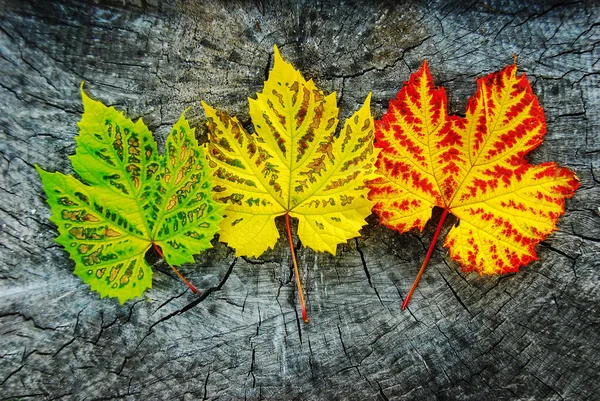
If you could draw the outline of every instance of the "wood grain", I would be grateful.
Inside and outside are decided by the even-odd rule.
[[[596,2],[442,1],[371,4],[367,2],[143,0],[0,1],[0,400],[135,400],[287,400],[406,399],[474,400],[491,399],[580,400],[596,398],[600,392],[600,107],[600,8]],[[423,231],[400,235],[377,225],[372,215],[362,237],[339,247],[337,258],[296,247],[306,289],[311,324],[301,324],[287,245],[283,238],[258,260],[238,258],[222,243],[180,269],[205,295],[196,299],[161,260],[150,254],[155,271],[153,287],[144,298],[124,304],[100,298],[72,274],[73,265],[64,250],[52,241],[56,234],[34,165],[72,173],[67,156],[72,154],[82,107],[77,88],[83,80],[89,94],[126,112],[132,118],[142,117],[162,145],[170,127],[184,109],[202,140],[206,133],[200,100],[235,115],[249,127],[247,98],[260,90],[271,63],[273,44],[278,44],[283,56],[327,92],[336,91],[343,120],[358,108],[370,90],[373,94],[373,113],[379,118],[405,79],[427,58],[437,84],[446,86],[452,112],[461,113],[475,86],[475,78],[502,68],[517,56],[518,69],[527,74],[546,112],[548,131],[545,142],[529,156],[532,162],[556,161],[575,170],[582,184],[559,223],[559,229],[537,248],[539,260],[511,275],[491,278],[460,272],[440,244],[407,311],[400,312],[401,303],[421,263],[435,227],[435,220]]]

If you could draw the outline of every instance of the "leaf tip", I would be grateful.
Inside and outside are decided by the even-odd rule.
[[[430,77],[430,73],[429,64],[427,60],[428,59],[424,59],[421,66],[417,72],[416,74],[420,74],[418,75],[424,74],[429,77]]]
[[[275,60],[279,59],[283,61],[280,53],[278,48],[276,44],[274,44],[274,52],[273,52]]]
[[[84,90],[84,85],[85,81],[82,81],[79,87],[80,93],[85,104],[85,99],[89,99],[89,97]]]
[[[42,185],[46,183],[46,179],[50,177],[49,176],[53,174],[47,171],[42,168],[37,164],[34,164],[34,166],[39,176],[42,181]]]
[[[195,129],[190,127],[189,122],[185,115],[191,108],[191,106],[185,109],[181,114],[178,120],[173,128],[175,128],[175,126],[181,125],[187,130],[195,131]],[[142,119],[141,118],[137,121],[141,121]]]
[[[213,114],[215,113],[215,109],[213,108],[205,102],[203,101],[201,101],[201,105],[205,112],[207,118],[208,116],[208,114]]]
[[[84,113],[92,111],[94,106],[99,105],[103,107],[103,108],[107,108],[100,102],[96,101],[89,96],[87,94],[84,90],[83,88],[84,84],[83,80],[80,86],[80,92],[82,100],[83,107],[84,109]]]
[[[282,74],[286,75],[291,72],[286,69],[291,69],[291,71],[296,72],[292,65],[284,60],[279,50],[276,45],[274,45],[273,60],[273,66],[269,75],[269,80],[274,71],[279,71],[274,75]]]

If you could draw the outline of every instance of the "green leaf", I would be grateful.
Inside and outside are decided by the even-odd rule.
[[[145,260],[146,251],[154,244],[161,248],[167,263],[175,265],[194,261],[193,255],[211,247],[211,240],[218,229],[224,207],[213,201],[211,189],[212,172],[189,124],[183,114],[167,138],[165,155],[159,155],[153,135],[140,119],[135,123],[116,110],[88,97],[82,90],[84,113],[79,124],[79,134],[76,138],[76,154],[70,157],[74,169],[82,181],[61,173],[49,173],[37,166],[52,212],[50,220],[58,226],[59,234],[56,241],[65,247],[75,264],[74,273],[102,296],[117,297],[121,303],[141,295],[152,283],[152,270]]]

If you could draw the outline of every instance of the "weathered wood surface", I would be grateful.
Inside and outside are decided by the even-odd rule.
[[[398,5],[351,2],[183,1],[172,3],[155,0],[75,1],[60,2],[0,0],[0,399],[134,400],[197,399],[367,399],[492,399],[581,400],[597,398],[600,393],[600,116],[600,6],[594,2],[429,1]],[[221,243],[181,271],[208,295],[198,301],[159,259],[154,258],[154,286],[145,299],[125,303],[100,299],[71,272],[73,266],[65,251],[53,242],[56,231],[48,221],[49,212],[33,163],[51,170],[72,172],[67,156],[73,152],[81,106],[78,87],[82,80],[91,95],[145,121],[163,143],[170,126],[187,106],[193,126],[205,134],[200,98],[249,122],[246,98],[261,89],[275,42],[285,57],[327,92],[337,91],[343,119],[355,110],[369,91],[373,91],[373,112],[379,118],[405,79],[427,58],[437,83],[446,86],[452,112],[460,112],[475,87],[475,77],[498,70],[518,56],[519,69],[528,74],[547,114],[548,132],[545,142],[530,155],[533,162],[554,160],[577,171],[582,187],[568,205],[557,231],[538,247],[539,260],[517,274],[490,278],[460,272],[439,244],[408,311],[400,312],[400,305],[424,256],[434,226],[403,236],[376,225],[376,218],[371,217],[362,237],[339,247],[337,258],[298,247],[308,298],[310,325],[299,323],[293,277],[285,240],[258,260],[237,258]]]

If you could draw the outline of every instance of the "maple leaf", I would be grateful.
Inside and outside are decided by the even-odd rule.
[[[84,110],[76,140],[76,154],[70,157],[74,170],[81,178],[81,182],[68,174],[46,172],[37,166],[52,213],[50,220],[58,226],[59,235],[55,240],[66,248],[75,264],[74,273],[102,296],[117,297],[121,303],[141,295],[152,283],[152,271],[145,259],[146,252],[153,245],[157,251],[191,289],[196,291],[173,266],[194,261],[193,254],[211,247],[210,241],[218,229],[224,207],[212,200],[211,183],[212,171],[207,165],[203,150],[183,114],[174,126],[166,141],[165,155],[161,156],[151,132],[140,119],[135,123],[116,110],[90,98],[81,90]]]
[[[458,261],[464,271],[476,271],[482,274],[499,274],[516,271],[536,258],[535,246],[556,228],[557,219],[564,213],[564,199],[572,196],[579,185],[578,179],[573,172],[554,163],[530,164],[523,157],[542,142],[546,129],[544,113],[524,74],[518,76],[516,65],[507,66],[502,70],[477,80],[477,92],[468,102],[466,117],[449,116],[444,88],[435,88],[426,61],[404,85],[380,121],[376,121],[376,147],[382,149],[377,162],[378,172],[383,176],[367,183],[370,188],[369,198],[376,202],[374,209],[383,225],[403,233],[414,228],[423,229],[436,205],[444,209],[421,270],[403,304],[405,309],[429,260],[446,216],[451,212],[460,222],[450,230],[444,242],[452,259]]]
[[[335,136],[338,110],[334,93],[326,96],[317,88],[312,80],[306,81],[299,72],[283,60],[276,46],[274,50],[274,64],[262,92],[257,94],[257,99],[249,99],[250,113],[256,134],[249,134],[237,120],[204,104],[209,132],[207,155],[216,169],[213,179],[217,193],[216,199],[228,205],[221,227],[220,240],[235,248],[236,255],[257,257],[277,242],[279,234],[274,221],[277,216],[285,215],[288,237],[304,321],[308,322],[290,228],[290,217],[298,219],[298,236],[304,246],[335,255],[337,245],[357,236],[372,208],[372,202],[368,200],[364,180],[375,178],[374,165],[378,151],[373,148],[374,124],[369,108],[370,94],[362,107],[347,120],[339,136]]]

